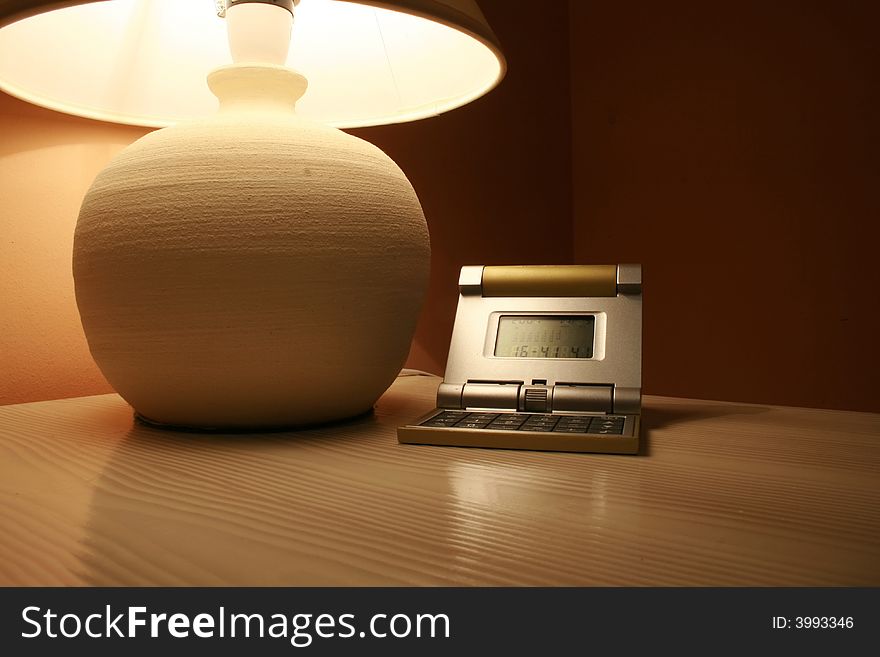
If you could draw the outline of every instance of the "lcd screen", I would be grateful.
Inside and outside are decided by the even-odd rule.
[[[500,316],[498,327],[494,355],[500,357],[543,359],[566,358],[592,358],[594,341],[595,317],[591,315],[577,316],[509,316]]]

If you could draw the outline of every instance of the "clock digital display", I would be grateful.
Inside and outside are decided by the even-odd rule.
[[[595,317],[591,315],[573,316],[517,316],[509,315],[500,317],[498,327],[494,355],[500,357],[543,359],[566,358],[592,358],[595,327]]]

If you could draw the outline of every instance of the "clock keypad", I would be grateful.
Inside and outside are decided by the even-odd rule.
[[[454,411],[444,410],[422,422],[420,426],[436,428],[449,428],[483,430],[494,430],[605,435],[622,435],[625,423],[625,416],[613,415],[559,415],[539,413],[521,413],[507,412],[503,413]]]

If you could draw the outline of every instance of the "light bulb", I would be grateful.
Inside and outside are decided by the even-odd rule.
[[[234,4],[230,2],[225,12],[230,52],[235,64],[254,63],[284,65],[287,59],[290,43],[293,19],[292,9],[294,2],[274,4],[258,1],[253,2],[241,1]]]

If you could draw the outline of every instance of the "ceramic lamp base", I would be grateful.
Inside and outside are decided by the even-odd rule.
[[[85,198],[76,229],[73,260],[77,302],[92,355],[110,383],[144,418],[161,425],[226,429],[259,429],[320,423],[359,415],[369,410],[404,365],[426,285],[430,254],[426,224],[416,194],[400,169],[375,146],[335,129],[301,119],[290,110],[305,84],[300,76],[280,67],[232,66],[213,74],[212,87],[221,99],[221,111],[209,120],[184,123],[148,134],[118,155],[96,179]]]

